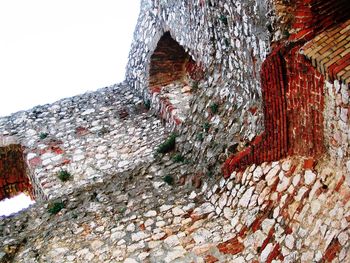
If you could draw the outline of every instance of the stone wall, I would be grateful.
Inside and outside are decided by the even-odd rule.
[[[234,259],[240,262],[347,262],[349,258],[348,231],[345,226],[348,222],[349,211],[348,204],[350,196],[349,188],[344,180],[346,174],[328,164],[323,166],[310,165],[308,159],[291,158],[271,163],[264,163],[260,166],[253,165],[241,172],[233,172],[229,178],[221,180],[205,193],[209,201],[201,206],[210,208],[230,222],[232,227],[232,237],[216,246],[223,255],[235,255]],[[234,261],[224,260],[218,262],[236,262]]]
[[[150,99],[149,80],[151,57],[161,36],[168,31],[175,40],[190,54],[192,58],[204,72],[203,79],[197,83],[190,82],[192,97],[188,117],[179,130],[185,140],[179,142],[178,148],[198,166],[198,172],[202,174],[216,173],[220,171],[221,164],[230,153],[242,149],[248,144],[263,130],[262,97],[260,82],[260,70],[270,45],[270,36],[267,26],[272,15],[269,4],[262,1],[237,1],[229,4],[224,2],[210,1],[193,1],[184,2],[174,1],[143,1],[141,14],[135,31],[134,40],[130,53],[126,77],[127,83],[143,94],[145,100]],[[154,104],[155,109],[161,109]]]
[[[349,100],[350,90],[349,85],[343,84],[337,80],[332,83],[327,81],[325,88],[327,92],[326,107],[324,114],[325,122],[325,126],[326,146],[331,157],[335,161],[339,167],[346,167],[347,174],[346,179],[348,184],[350,185],[350,136]]]
[[[1,184],[8,187],[20,177],[23,181],[24,166],[28,168],[26,172],[30,178],[37,201],[56,198],[64,194],[70,193],[85,185],[100,181],[105,175],[132,169],[142,163],[146,163],[152,160],[154,149],[162,140],[165,130],[161,125],[161,121],[152,116],[142,104],[142,100],[136,96],[123,84],[104,88],[94,93],[88,93],[70,98],[63,99],[52,104],[38,106],[30,110],[17,113],[0,119],[0,134],[4,139],[17,138],[13,140],[18,144],[15,159],[6,155],[1,157],[1,164],[12,169],[19,170],[20,174]],[[61,181],[58,177],[59,171],[66,171],[71,175],[68,181]],[[1,173],[2,178],[12,174]],[[23,147],[25,153],[18,152]]]
[[[48,203],[40,202],[26,212],[0,220],[0,259],[19,262],[37,261],[62,262],[219,262],[350,262],[350,193],[349,52],[350,26],[347,0],[331,1],[322,0],[286,1],[143,0],[130,54],[125,83],[39,107],[0,119],[0,134],[7,138],[15,135],[24,147],[33,187],[42,191],[42,199],[49,199]],[[163,154],[158,146],[169,136],[170,131],[177,132],[176,147]],[[59,182],[57,172],[66,170],[74,176],[68,182]],[[56,202],[61,210],[54,212],[50,209]]]
[[[178,129],[180,134],[178,149],[192,160],[196,167],[197,175],[219,173],[223,163],[222,171],[227,176],[235,169],[243,168],[254,163],[277,160],[288,155],[318,156],[325,152],[323,119],[324,105],[324,76],[299,51],[307,41],[311,40],[326,29],[335,28],[349,17],[342,11],[348,8],[346,1],[336,1],[332,4],[327,1],[289,1],[255,2],[247,1],[231,3],[208,1],[191,1],[184,3],[176,3],[164,1],[143,1],[143,8],[136,28],[134,43],[131,50],[126,78],[128,83],[142,94],[146,101],[154,93],[154,89],[150,89],[149,74],[152,63],[151,57],[161,36],[167,31],[192,57],[205,73],[203,78],[190,89],[191,96],[188,113],[170,122],[174,126],[182,124]],[[151,107],[162,116],[168,115],[163,112],[165,108],[175,110],[171,115],[176,116],[177,105],[173,105],[171,100],[167,101],[166,106],[160,106],[161,100],[151,99]],[[184,116],[188,118],[183,122]],[[190,87],[194,82],[189,82]]]

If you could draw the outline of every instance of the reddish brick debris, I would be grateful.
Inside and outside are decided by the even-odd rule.
[[[337,255],[340,252],[341,246],[338,240],[339,239],[333,239],[331,243],[326,250],[324,256],[323,255],[323,260],[326,262],[332,262],[333,260]]]
[[[214,263],[219,261],[217,258],[211,255],[207,255],[204,260],[205,263]]]
[[[237,237],[235,238],[233,238],[225,242],[221,243],[217,246],[219,250],[221,253],[234,255],[239,253],[243,251],[245,247],[244,246],[241,242],[239,242]]]

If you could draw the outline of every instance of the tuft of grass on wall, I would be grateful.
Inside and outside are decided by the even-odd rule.
[[[156,153],[162,153],[164,154],[170,152],[175,149],[176,138],[176,134],[171,134],[164,142],[159,145],[156,151],[158,152]]]
[[[192,90],[194,91],[198,90],[199,86],[199,85],[198,81],[194,81],[192,84]]]
[[[203,124],[203,128],[206,133],[208,133],[211,125],[209,124],[211,123],[206,122]]]
[[[230,43],[228,39],[226,38],[225,37],[224,42],[227,48],[228,47],[230,46]]]
[[[48,212],[53,215],[53,214],[57,214],[59,212],[65,207],[63,202],[54,202],[50,204],[49,204],[48,208]]]
[[[228,21],[226,16],[224,15],[220,15],[219,20],[224,24],[227,26],[228,25]]]
[[[66,170],[62,170],[57,173],[57,177],[63,182],[65,182],[71,179],[72,177],[72,175]]]
[[[179,153],[177,154],[172,157],[173,161],[177,163],[182,162],[184,162],[185,159],[184,156],[183,156]]]
[[[143,104],[144,102],[144,107],[148,110],[150,110],[151,106],[151,101],[147,99],[148,100],[144,100],[144,101]]]
[[[48,133],[42,132],[39,134],[39,138],[42,140],[48,137]]]
[[[208,171],[207,174],[208,177],[211,178],[213,177],[213,172],[212,171]]]
[[[212,103],[209,105],[210,111],[213,113],[211,114],[215,114],[218,113],[219,105],[216,103]]]
[[[197,140],[202,142],[204,140],[204,136],[202,132],[201,132],[197,134],[196,137]]]
[[[283,36],[288,39],[290,36],[289,30],[285,29],[283,32]]]
[[[169,185],[174,185],[174,178],[171,176],[169,175],[167,175],[163,177],[163,181]]]

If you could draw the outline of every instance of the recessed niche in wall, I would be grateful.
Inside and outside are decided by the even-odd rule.
[[[11,144],[11,145],[0,147],[0,201],[5,200],[5,201],[15,197],[22,193],[30,197],[31,200],[35,200],[34,199],[33,189],[29,178],[27,174],[27,167],[24,159],[24,155],[22,146],[18,144]],[[18,211],[23,208],[18,202]]]
[[[202,68],[198,66],[193,59],[177,41],[172,38],[169,32],[166,32],[160,39],[154,52],[151,57],[149,69],[149,90],[152,95],[152,100],[151,105],[161,116],[165,120],[172,125],[177,125],[184,121],[188,113],[190,101],[198,83],[202,79],[204,74]]]

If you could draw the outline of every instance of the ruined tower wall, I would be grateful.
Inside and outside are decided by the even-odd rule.
[[[221,1],[142,1],[142,8],[134,36],[134,40],[130,53],[126,77],[127,83],[142,94],[145,100],[152,100],[152,93],[149,89],[149,67],[152,55],[160,38],[165,32],[169,31],[172,37],[191,55],[197,66],[203,68],[204,76],[192,90],[193,97],[186,121],[181,124],[181,128],[177,128],[178,132],[183,134],[184,141],[179,143],[179,150],[186,154],[190,154],[194,163],[198,164],[198,169],[203,173],[219,172],[220,165],[230,154],[245,148],[263,129],[263,117],[262,96],[260,80],[260,72],[262,63],[265,59],[270,47],[270,35],[268,28],[272,27],[273,13],[268,1],[234,1],[229,4]],[[151,107],[157,108],[155,104]]]
[[[15,262],[41,261],[58,262],[67,261],[174,262],[338,262],[350,262],[350,187],[349,54],[350,26],[347,0],[330,1],[322,0],[273,1],[273,6],[265,1],[238,1],[190,0],[186,1],[144,0],[130,55],[126,83],[72,98],[0,119],[0,132],[4,136],[18,135],[19,144],[26,147],[27,161],[45,195],[50,204],[38,204],[27,211],[0,221],[2,250],[0,256],[13,258]],[[156,154],[160,144],[169,134],[152,112],[158,114],[168,126],[177,132],[176,149],[168,154]],[[59,182],[56,173],[63,168],[75,174],[70,182]],[[64,208],[54,213],[50,212],[51,201],[60,201]],[[133,90],[143,96],[144,106]],[[191,181],[195,187],[180,186]]]
[[[175,105],[155,106],[162,101],[151,99],[154,89],[150,88],[149,77],[151,58],[161,36],[168,31],[175,40],[188,51],[199,67],[204,70],[204,75],[196,88],[191,91],[193,95],[186,121],[173,121],[182,135],[178,149],[185,154],[189,154],[197,167],[198,174],[210,174],[219,172],[222,162],[224,175],[228,176],[234,169],[242,169],[250,164],[276,160],[291,155],[318,157],[326,152],[345,163],[347,154],[339,148],[338,152],[327,145],[336,146],[330,135],[334,129],[345,131],[336,133],[336,141],[347,136],[344,125],[340,128],[330,125],[331,119],[340,119],[329,108],[328,90],[325,82],[327,75],[311,61],[312,57],[303,54],[303,50],[309,48],[310,44],[304,44],[311,41],[326,29],[336,27],[346,21],[347,15],[343,11],[348,9],[347,1],[340,0],[331,4],[327,1],[271,1],[238,1],[231,3],[208,1],[190,1],[179,3],[168,1],[144,1],[135,33],[135,39],[130,54],[130,59],[127,70],[127,82],[142,94],[160,116],[167,116],[164,112],[168,106],[172,111]],[[336,65],[343,63],[342,69],[336,68],[337,73],[347,66],[346,57],[338,61],[328,52],[330,58],[324,63],[333,62],[333,72]],[[324,126],[325,112],[328,126]],[[334,76],[328,86],[333,84]],[[342,113],[344,119],[346,108]]]

